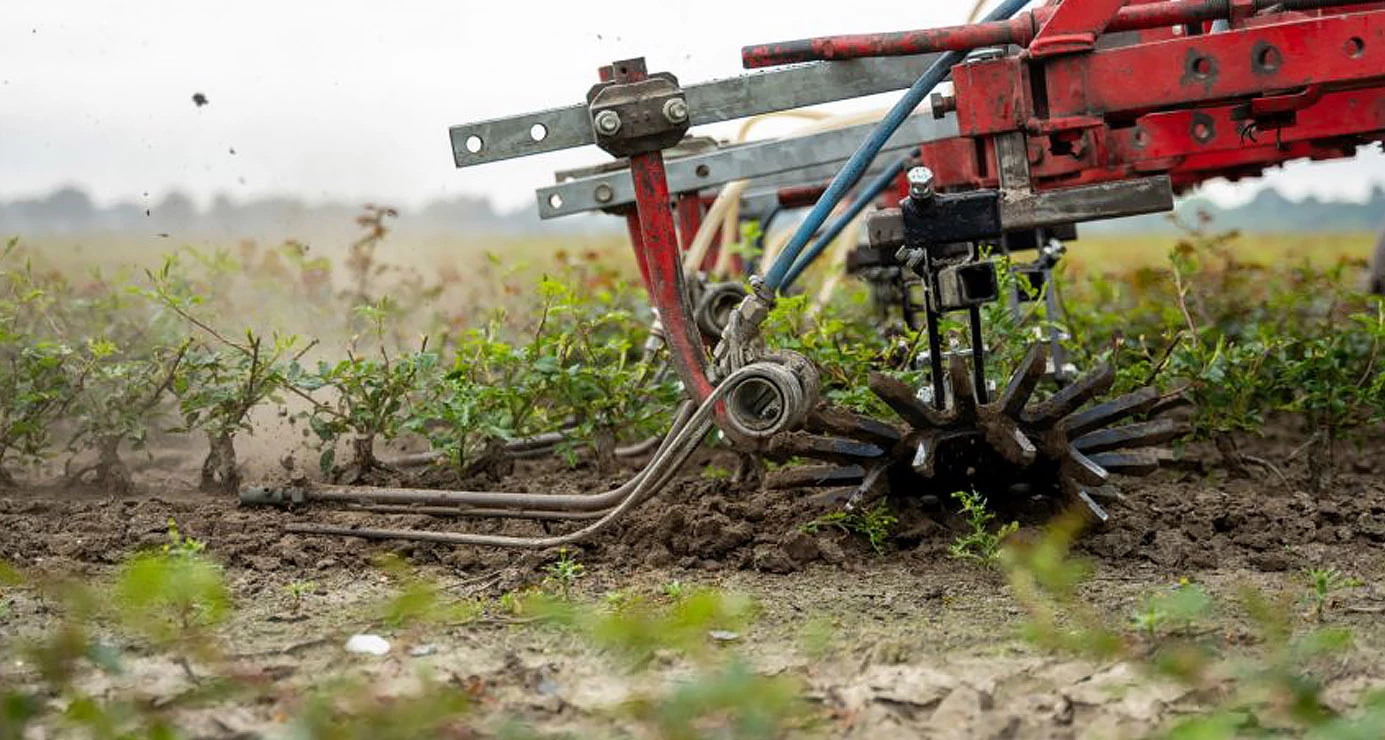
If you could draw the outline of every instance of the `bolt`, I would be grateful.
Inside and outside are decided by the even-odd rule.
[[[596,201],[600,203],[609,203],[613,198],[614,194],[613,189],[609,184],[601,183],[595,188],[594,195]]]
[[[621,129],[622,122],[618,113],[613,110],[604,110],[597,114],[594,120],[595,127],[598,132],[607,136],[611,136],[617,133]]]
[[[920,166],[909,169],[906,177],[909,185],[909,194],[912,199],[919,200],[930,200],[934,194],[933,187],[934,174],[930,168]]]
[[[1006,56],[1006,50],[1002,47],[985,47],[973,51],[965,58],[964,63],[970,63],[990,61]]]
[[[669,123],[678,124],[687,120],[688,116],[688,109],[686,101],[680,98],[673,98],[666,101],[663,107],[663,115]]]

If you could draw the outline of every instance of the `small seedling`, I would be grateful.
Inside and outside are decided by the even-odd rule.
[[[717,481],[731,479],[731,471],[710,462],[702,471],[701,476],[704,479]]]
[[[858,509],[848,512],[832,512],[804,525],[803,530],[809,533],[816,533],[820,527],[835,526],[846,532],[855,534],[865,537],[877,555],[883,555],[885,546],[891,532],[898,521],[886,501],[882,500],[870,509]]]
[[[1358,587],[1362,584],[1359,580],[1347,576],[1337,569],[1328,567],[1308,569],[1304,574],[1310,585],[1315,619],[1320,622],[1323,620],[1334,594],[1339,591]]]
[[[317,591],[319,585],[314,581],[293,581],[285,586],[285,590],[290,598],[290,604],[292,611],[297,612],[301,606],[303,600],[307,596]]]
[[[572,588],[578,579],[584,574],[585,566],[573,558],[565,547],[559,550],[559,559],[544,568],[548,575],[544,584],[555,587],[562,599],[567,601],[570,597]]]
[[[1154,641],[1162,628],[1187,629],[1210,609],[1211,599],[1202,587],[1183,579],[1172,589],[1150,596],[1131,617],[1132,624],[1147,640]]]
[[[959,536],[949,547],[949,554],[956,559],[971,559],[987,564],[995,562],[1003,542],[1018,530],[1018,523],[1013,521],[1000,527],[997,531],[991,532],[990,527],[996,515],[989,509],[986,498],[975,491],[959,491],[953,494],[953,498],[961,504],[968,530],[965,534]]]
[[[674,580],[664,584],[660,587],[660,591],[664,596],[673,601],[678,601],[684,598],[687,594],[687,588],[680,580]]]
[[[161,547],[161,552],[167,555],[190,557],[198,555],[204,551],[206,546],[205,542],[194,538],[182,535],[175,519],[171,517],[168,520],[168,534],[169,542]]]

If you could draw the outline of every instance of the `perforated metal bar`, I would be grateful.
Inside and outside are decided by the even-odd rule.
[[[913,83],[937,55],[930,54],[890,59],[866,59],[837,62],[822,62],[684,86],[691,122],[694,126],[904,89]],[[585,103],[450,127],[450,136],[456,167],[466,167],[593,144],[595,140]]]

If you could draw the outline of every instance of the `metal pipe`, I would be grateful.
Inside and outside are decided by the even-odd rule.
[[[631,509],[654,495],[677,471],[711,430],[716,407],[726,393],[735,388],[741,379],[756,372],[757,368],[752,365],[737,371],[713,389],[690,416],[683,419],[686,423],[675,427],[668,436],[658,455],[635,480],[638,484],[616,506],[595,522],[580,529],[563,535],[536,538],[429,531],[362,528],[305,523],[289,524],[284,530],[292,533],[435,542],[450,544],[544,549],[578,542],[601,532]]]
[[[426,490],[422,489],[318,485],[307,487],[247,487],[240,490],[241,505],[283,505],[299,501],[316,502],[414,504],[485,508],[508,508],[573,511],[600,511],[619,504],[638,487],[645,475],[644,470],[618,488],[599,494],[547,494]],[[685,401],[675,418],[672,429],[677,430],[686,425],[693,412],[691,404]],[[673,431],[661,441],[656,461],[673,441]]]
[[[915,55],[950,51],[963,52],[985,47],[1011,45],[1027,46],[1055,12],[1055,7],[1045,6],[1019,15],[1009,20],[957,26],[894,32],[829,36],[747,46],[742,49],[743,67],[750,69],[804,62]],[[1105,32],[1121,32],[1192,24],[1230,18],[1230,0],[1168,0],[1123,7],[1106,27]],[[1287,11],[1317,10],[1363,4],[1361,0],[1256,0],[1255,7],[1257,12],[1277,7]]]
[[[461,518],[505,518],[566,521],[595,519],[603,515],[605,511],[587,512],[491,509],[456,507],[383,504],[379,505],[354,504],[345,508],[349,511],[376,513],[410,515],[424,515],[438,517]]]

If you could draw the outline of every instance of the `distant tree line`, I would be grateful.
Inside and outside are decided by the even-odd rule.
[[[203,208],[186,195],[176,191],[166,196],[100,206],[81,188],[65,187],[43,197],[0,202],[0,234],[33,236],[104,233],[167,235],[183,238],[346,238],[355,233],[354,217],[360,213],[363,203],[334,202],[308,203],[294,197],[267,197],[239,202],[222,195]],[[1178,213],[1210,212],[1218,228],[1254,232],[1313,231],[1356,232],[1378,230],[1385,221],[1385,188],[1377,186],[1365,202],[1323,200],[1312,197],[1296,202],[1269,188],[1241,207],[1223,208],[1197,197],[1181,202]],[[401,208],[395,232],[412,235],[497,235],[580,230],[619,230],[618,220],[597,216],[540,221],[533,206],[506,213],[497,211],[485,197],[461,196],[433,201],[417,209]],[[1178,228],[1166,215],[1155,215],[1090,225],[1097,232],[1164,232]]]
[[[267,197],[237,202],[222,194],[205,207],[199,207],[189,196],[177,191],[164,196],[101,206],[79,187],[65,187],[45,196],[0,202],[0,235],[19,234],[28,237],[51,235],[107,233],[168,235],[186,238],[278,238],[350,236],[358,230],[354,222],[365,203],[345,202],[308,203],[294,197]],[[471,234],[482,235],[515,234],[554,229],[552,224],[541,223],[533,207],[508,213],[498,212],[485,198],[464,196],[430,202],[417,209],[401,208],[395,231],[413,234]]]

